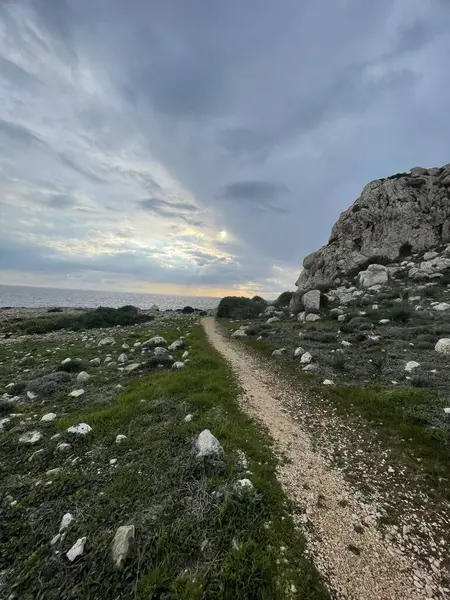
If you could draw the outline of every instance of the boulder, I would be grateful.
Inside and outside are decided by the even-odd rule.
[[[23,434],[19,437],[19,443],[24,444],[34,445],[35,444],[42,439],[42,434],[38,431],[30,431],[32,432],[27,432]]]
[[[159,346],[154,349],[154,355],[157,356],[168,356],[169,354],[169,350],[163,347]]]
[[[442,338],[436,343],[435,347],[435,351],[439,353],[449,355],[450,353],[450,338]]]
[[[297,314],[302,311],[304,307],[303,304],[302,298],[304,294],[304,290],[303,290],[299,288],[297,291],[295,291],[289,304],[289,311],[293,314]]]
[[[384,285],[388,283],[389,278],[389,274],[388,270],[384,265],[376,264],[372,264],[368,266],[367,270],[359,273],[358,281],[361,286],[365,288],[369,288],[375,285]]]
[[[272,315],[276,312],[277,312],[277,308],[273,305],[268,305],[264,311],[263,315],[268,317]]]
[[[112,559],[116,568],[121,569],[134,545],[135,528],[132,524],[127,526],[120,526],[117,530],[115,534],[112,546]]]
[[[165,339],[161,336],[155,336],[142,343],[143,346],[149,346],[154,347],[158,346],[167,345],[167,343]]]
[[[302,299],[305,311],[308,312],[317,312],[320,310],[321,292],[318,290],[311,290],[304,294]]]
[[[90,375],[85,371],[83,371],[79,373],[76,378],[77,382],[82,383],[86,382],[90,379]]]
[[[234,331],[231,335],[231,337],[235,338],[240,337],[247,337],[246,331],[241,329]]]
[[[307,322],[315,322],[321,320],[321,318],[318,314],[312,313],[306,315],[305,320]]]
[[[302,271],[296,283],[299,289],[303,291],[333,285],[343,276],[355,275],[371,263],[390,262],[401,260],[414,253],[425,252],[439,245],[450,241],[450,198],[446,181],[450,173],[450,164],[438,169],[422,169],[420,177],[416,167],[409,173],[401,173],[387,178],[375,180],[366,185],[357,201],[342,214],[333,227],[328,244],[304,259]],[[293,307],[299,308],[294,313],[300,312],[298,298],[291,300]]]
[[[199,435],[195,443],[195,448],[198,450],[197,457],[198,458],[209,456],[217,456],[223,454],[223,449],[220,443],[208,429],[204,429]]]

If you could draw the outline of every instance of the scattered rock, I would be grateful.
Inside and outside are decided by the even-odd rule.
[[[88,424],[84,423],[81,423],[71,426],[67,429],[67,432],[70,433],[81,435],[87,435],[92,429]]]
[[[300,360],[301,364],[306,364],[304,365],[311,363],[312,359],[312,355],[308,352],[305,352],[302,356]]]
[[[204,429],[199,435],[195,443],[195,446],[198,452],[197,454],[197,458],[206,457],[206,456],[223,455],[223,449],[220,443],[208,429]]]
[[[193,419],[193,415],[191,414],[189,414],[185,416],[184,421],[187,422],[191,422]]]
[[[117,361],[122,364],[127,362],[128,359],[126,354],[124,353],[123,353],[119,355]]]
[[[435,351],[442,354],[450,354],[450,338],[442,338],[436,343],[435,347]]]
[[[246,331],[244,330],[239,329],[235,331],[231,334],[231,337],[235,338],[240,337],[247,337]]]
[[[388,283],[389,277],[389,273],[387,269],[384,265],[376,264],[372,264],[368,266],[367,271],[360,271],[358,279],[360,285],[365,288],[369,288],[375,285],[384,285]]]
[[[182,360],[186,360],[184,359],[188,358],[189,354],[189,352],[187,351],[185,351],[182,356]]]
[[[441,302],[433,306],[433,309],[437,311],[445,311],[449,309],[450,308],[450,304],[449,304],[445,302]]]
[[[95,366],[99,366],[101,363],[101,362],[100,358],[95,358],[89,361],[91,365]]]
[[[113,345],[116,343],[114,338],[110,336],[102,339],[98,342],[98,346],[109,345]]]
[[[78,558],[83,555],[85,546],[87,539],[86,537],[82,537],[84,538],[79,538],[77,541],[70,549],[66,554],[66,555],[69,560],[69,561],[73,562]]]
[[[78,389],[73,391],[68,395],[71,397],[76,398],[84,394],[84,389]]]
[[[116,568],[121,569],[123,566],[129,554],[133,547],[135,534],[135,528],[132,524],[127,526],[122,526],[118,528],[115,534],[112,546],[112,558]]]
[[[46,414],[42,416],[41,421],[44,422],[51,422],[55,420],[57,416],[55,413],[46,413]]]
[[[315,322],[321,320],[321,318],[318,314],[310,313],[311,314],[307,314],[305,320],[307,322]]]
[[[320,310],[321,294],[319,290],[311,290],[303,295],[302,299],[305,311],[308,312],[316,312]]]
[[[167,343],[165,339],[161,336],[155,336],[142,343],[143,346],[151,346],[153,347],[167,345]]]
[[[405,371],[410,372],[419,367],[420,367],[420,363],[419,363],[415,361],[408,361],[405,366]]]
[[[77,382],[82,383],[89,381],[90,377],[90,375],[85,371],[83,371],[79,373],[76,378]]]
[[[122,434],[118,434],[116,437],[115,442],[118,444],[120,444],[127,439],[127,436],[126,436]]]
[[[185,368],[185,364],[183,362],[179,361],[178,361],[174,363],[173,362],[172,369],[179,370],[183,369]]]
[[[245,478],[244,479],[238,480],[235,485],[236,490],[250,490],[254,488],[253,484],[252,483],[249,479]]]
[[[169,355],[169,350],[163,347],[159,346],[154,349],[154,355],[157,356],[165,356]]]
[[[275,323],[280,321],[280,318],[276,316],[274,316],[267,319],[266,323],[269,324]]]
[[[19,443],[24,444],[34,445],[35,444],[41,440],[43,436],[42,435],[39,431],[30,431],[32,432],[27,432],[23,434],[19,437]]]
[[[277,349],[272,352],[271,356],[275,358],[278,358],[283,356],[287,354],[287,349],[285,348],[280,348],[282,349]]]
[[[56,449],[61,452],[63,452],[68,451],[71,447],[70,443],[62,442],[61,443],[57,445]]]
[[[60,533],[68,529],[71,524],[74,520],[74,516],[70,513],[66,513],[62,518],[60,524],[59,531]]]
[[[333,381],[329,379],[325,379],[323,382],[323,385],[331,386],[335,384],[334,383]]]
[[[318,370],[319,369],[319,365],[316,363],[309,363],[311,364],[307,364],[302,370],[306,372],[314,372]]]
[[[140,363],[132,363],[125,366],[124,369],[127,372],[131,372],[139,368],[140,367]]]
[[[185,342],[184,341],[180,339],[173,342],[168,348],[168,349],[170,352],[174,352],[178,350],[183,348],[185,346]]]
[[[294,357],[301,357],[305,352],[305,350],[301,347],[297,347],[294,352]]]

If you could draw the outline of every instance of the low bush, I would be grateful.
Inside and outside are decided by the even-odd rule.
[[[217,311],[217,316],[221,318],[244,319],[253,318],[257,316],[266,309],[267,303],[261,298],[257,296],[253,298],[228,296],[221,299]]]
[[[323,331],[310,331],[304,331],[303,339],[317,342],[322,343],[331,343],[336,342],[336,334],[331,333]]]
[[[389,313],[388,318],[395,322],[400,322],[406,324],[410,319],[413,313],[412,307],[406,302],[401,302],[390,309]]]

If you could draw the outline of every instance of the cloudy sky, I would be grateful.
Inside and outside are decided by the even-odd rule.
[[[0,283],[209,295],[262,292],[268,294],[293,288],[304,256],[325,243],[334,220],[354,201],[367,181],[417,166],[438,166],[450,161],[450,2],[446,0],[161,0],[0,0]]]

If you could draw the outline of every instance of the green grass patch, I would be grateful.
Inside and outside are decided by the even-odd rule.
[[[84,406],[48,427],[62,436],[54,442],[45,437],[45,451],[36,462],[27,462],[34,448],[17,447],[13,430],[7,431],[0,442],[0,454],[10,472],[5,475],[5,489],[20,502],[12,508],[8,502],[3,505],[0,538],[0,568],[4,573],[8,590],[22,599],[45,598],[63,600],[84,599],[275,600],[288,598],[322,600],[330,598],[310,561],[305,556],[305,542],[294,528],[291,515],[294,509],[284,495],[275,475],[276,461],[265,432],[238,408],[238,389],[227,364],[208,343],[201,327],[195,326],[188,337],[190,365],[182,371],[157,370],[150,375],[127,381],[127,389],[99,409]],[[136,530],[135,548],[122,571],[114,569],[109,552],[116,527],[134,523]],[[224,447],[224,456],[216,459],[197,459],[193,440],[205,427],[211,430]],[[76,516],[64,540],[51,547],[49,541],[58,530],[62,515],[69,511]],[[79,537],[87,536],[85,556],[73,564],[68,562],[64,554]],[[68,425],[86,421],[93,429],[86,437],[75,438],[66,432]],[[236,480],[246,477],[252,481],[254,489],[243,493],[235,490]],[[69,454],[58,453],[55,446],[63,440],[72,444]],[[163,334],[169,341],[186,332],[182,326]],[[48,478],[44,470],[61,466],[62,473]],[[127,440],[118,446],[115,442],[117,434],[127,435]],[[194,416],[190,423],[183,419],[188,413]]]

